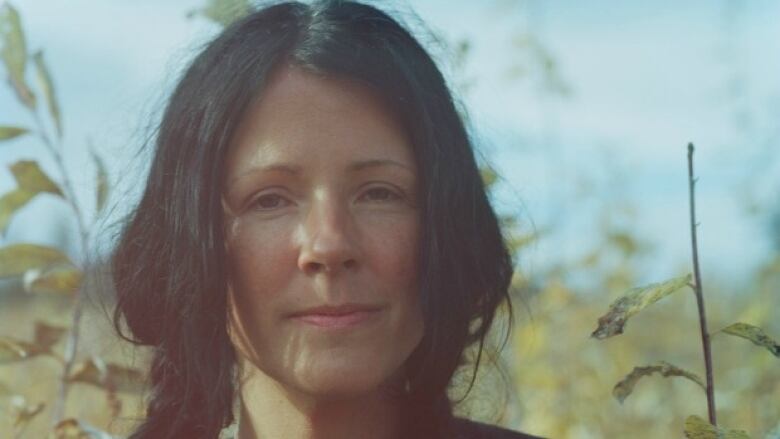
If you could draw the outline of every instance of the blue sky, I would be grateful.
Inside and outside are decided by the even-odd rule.
[[[615,210],[613,222],[636,228],[655,248],[645,259],[647,281],[674,274],[689,258],[685,149],[688,140],[697,143],[700,237],[706,272],[740,278],[767,257],[768,246],[761,215],[751,214],[751,206],[776,202],[780,183],[780,2],[765,0],[746,2],[702,0],[684,2],[472,1],[417,0],[406,2],[378,2],[397,10],[405,20],[415,23],[414,14],[449,42],[469,38],[473,48],[465,68],[455,73],[445,64],[454,84],[465,78],[476,78],[475,86],[460,96],[469,113],[481,151],[505,178],[496,202],[501,210],[519,213],[542,229],[551,224],[555,232],[546,236],[520,260],[531,271],[556,261],[575,259],[594,244],[600,210],[605,206],[630,204],[634,216]],[[93,173],[85,146],[89,139],[106,158],[113,178],[120,182],[112,200],[120,211],[130,204],[143,163],[133,155],[184,63],[218,30],[206,20],[185,18],[186,13],[203,4],[200,0],[70,0],[18,0],[13,3],[22,15],[31,49],[43,48],[56,83],[65,118],[67,163],[84,204],[92,204],[91,183]],[[27,241],[46,242],[68,234],[53,218],[64,209],[43,197],[12,224],[6,242]],[[532,34],[555,59],[557,71],[572,92],[567,96],[554,95],[541,88],[537,66],[513,41]],[[41,147],[31,138],[0,146],[0,163],[7,165],[21,158],[41,157]],[[27,125],[33,123],[6,88],[0,88],[0,123]],[[12,187],[10,174],[0,169],[0,192]],[[507,73],[516,65],[525,65],[526,75],[510,79]],[[434,44],[431,50],[444,61],[446,55]]]

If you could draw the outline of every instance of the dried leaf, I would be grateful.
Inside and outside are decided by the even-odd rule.
[[[691,282],[691,274],[685,276],[671,279],[661,283],[652,284],[642,287],[632,289],[611,304],[608,312],[603,316],[598,319],[598,328],[590,335],[601,340],[616,335],[621,334],[628,319],[659,300],[677,291],[687,285]]]
[[[108,433],[95,428],[82,421],[73,418],[69,418],[59,422],[54,428],[53,435],[53,439],[113,439]]]
[[[13,425],[15,428],[19,428],[28,423],[36,416],[41,413],[46,404],[40,403],[33,405],[28,404],[25,398],[19,395],[17,395],[11,398],[11,409],[13,420],[14,418]]]
[[[612,392],[614,397],[622,404],[627,397],[631,394],[636,384],[642,377],[650,375],[654,373],[659,373],[665,377],[677,376],[686,378],[696,383],[706,391],[706,385],[702,379],[697,375],[693,373],[677,367],[667,362],[662,361],[656,364],[647,366],[637,367],[615,386]]]
[[[8,3],[4,3],[0,8],[0,39],[3,45],[0,54],[7,69],[10,82],[21,102],[29,108],[35,108],[35,96],[25,82],[25,73],[27,57],[27,51],[25,37],[22,29],[21,22],[18,12]]]
[[[15,244],[0,248],[0,278],[16,276],[20,276],[30,269],[41,269],[56,264],[72,265],[67,257],[59,249],[31,244]]]
[[[25,134],[29,132],[29,130],[25,128],[12,126],[0,126],[0,141],[5,140],[9,140]]]
[[[35,345],[51,348],[59,342],[68,332],[68,328],[59,326],[51,325],[45,322],[37,321],[35,327],[34,341]]]
[[[758,346],[764,347],[770,351],[776,357],[780,358],[780,344],[765,333],[762,328],[748,324],[739,322],[740,323],[735,323],[719,331],[732,335],[746,339]]]
[[[73,294],[80,288],[83,277],[83,272],[77,268],[69,264],[58,264],[41,269],[37,268],[31,269],[24,273],[23,280],[23,286],[26,292],[33,293],[64,294],[69,295]]]
[[[143,391],[145,382],[143,373],[137,369],[125,367],[110,363],[107,364],[98,358],[94,357],[78,364],[69,378],[69,382],[77,382],[89,384],[111,391],[134,392]]]
[[[686,419],[684,433],[687,439],[751,439],[746,432],[741,430],[727,430],[723,428],[716,427],[700,417],[695,415],[691,415]]]
[[[0,197],[0,235],[4,235],[7,228],[14,214],[31,200],[36,194],[36,193],[21,189],[15,189]]]
[[[12,173],[20,188],[33,192],[48,192],[53,194],[63,196],[62,192],[57,184],[56,184],[43,172],[35,161],[23,160],[15,163],[10,167]]]
[[[53,82],[50,74],[44,60],[42,51],[38,51],[32,56],[36,67],[37,76],[40,89],[43,93],[51,117],[57,132],[58,137],[62,138],[62,133],[61,116],[58,102],[56,96]]]
[[[91,154],[96,165],[97,171],[96,209],[99,214],[105,205],[108,196],[109,188],[108,177],[105,165],[103,161],[100,157],[94,150],[90,149]]]

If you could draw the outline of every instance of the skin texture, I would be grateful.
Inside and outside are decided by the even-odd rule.
[[[318,76],[293,67],[283,67],[274,74],[259,100],[245,114],[226,164],[223,200],[231,285],[228,293],[230,333],[240,358],[242,410],[239,437],[334,438],[367,437],[395,437],[399,410],[392,393],[403,388],[403,364],[423,337],[423,320],[418,297],[417,278],[420,219],[417,201],[417,170],[405,132],[376,96],[365,87],[343,80]],[[321,328],[289,316],[314,307],[349,303],[369,305],[379,310],[355,327]]]

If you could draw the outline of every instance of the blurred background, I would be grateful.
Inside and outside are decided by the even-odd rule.
[[[697,206],[700,257],[711,333],[738,320],[763,327],[768,334],[780,339],[780,79],[780,3],[769,0],[714,0],[641,2],[497,0],[479,1],[416,0],[372,2],[409,25],[441,64],[472,131],[497,210],[502,215],[515,252],[517,274],[513,286],[515,323],[511,338],[493,367],[484,368],[477,386],[459,410],[465,415],[551,438],[682,437],[683,420],[692,413],[706,418],[706,396],[689,380],[645,377],[622,405],[612,397],[612,387],[635,367],[666,360],[704,376],[695,299],[688,291],[670,296],[632,319],[623,335],[602,342],[588,337],[611,302],[630,288],[691,273],[686,158],[688,141],[696,144]],[[229,17],[217,5],[243,2],[195,0],[73,0],[68,2],[17,0],[10,3],[18,12],[29,54],[42,50],[59,107],[62,135],[59,141],[31,60],[26,75],[38,96],[37,120],[10,85],[0,87],[0,126],[24,127],[35,131],[0,141],[0,195],[22,185],[10,166],[31,159],[62,187],[62,168],[69,174],[71,196],[80,206],[86,242],[70,207],[55,193],[44,191],[15,211],[0,208],[1,248],[27,242],[60,249],[77,267],[100,267],[124,214],[135,205],[149,158],[141,151],[181,70]],[[134,368],[144,369],[144,353],[119,343],[112,335],[100,294],[85,297],[80,341],[72,373],[81,373],[62,408],[65,416],[119,434],[143,411],[131,384]],[[780,363],[774,355],[743,340],[717,335],[712,341],[720,425],[747,430],[753,438],[780,438]],[[46,437],[55,411],[62,363],[46,354],[23,360],[0,350],[0,437]],[[28,273],[0,278],[0,337],[13,338],[17,352],[23,340],[40,347],[44,330],[35,331],[35,322],[71,328],[74,292],[65,288],[35,288],[47,277]],[[47,346],[67,358],[68,335],[62,333]],[[45,131],[63,159],[60,164],[36,132]],[[82,281],[98,290],[105,285],[89,276]]]

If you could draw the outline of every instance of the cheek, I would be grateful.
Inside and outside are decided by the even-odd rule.
[[[291,262],[295,260],[295,254],[290,244],[289,233],[281,226],[274,227],[267,224],[258,224],[250,219],[236,218],[229,229],[227,252],[231,281],[239,297],[244,296],[250,299],[259,300],[267,297],[274,291],[281,291],[286,283],[289,273]]]
[[[373,236],[365,248],[366,263],[370,265],[372,271],[404,291],[416,294],[417,276],[418,270],[419,228],[414,218],[406,218],[406,221],[398,221],[375,228],[368,236]]]

